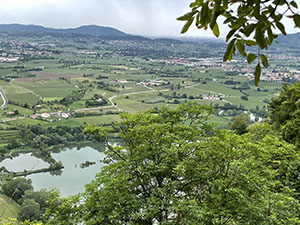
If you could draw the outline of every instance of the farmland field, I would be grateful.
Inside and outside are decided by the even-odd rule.
[[[29,90],[19,86],[3,81],[0,80],[0,86],[4,92],[8,99],[10,99],[16,102],[23,103],[27,102],[29,104],[35,104],[38,102],[39,98],[39,97],[35,95]]]
[[[0,194],[0,214],[2,215],[3,211],[4,213],[2,218],[17,218],[19,210],[20,210],[20,206],[14,201],[9,201],[9,198],[6,196],[2,194]]]
[[[76,90],[74,86],[67,83],[63,80],[48,80],[46,81],[41,81],[27,82],[29,83],[24,82],[20,82],[16,81],[15,84],[21,87],[23,87],[29,90],[30,90],[37,95],[46,98],[53,98],[62,97],[66,96],[72,92],[72,90]]]
[[[180,103],[190,101],[211,106],[215,109],[215,113],[210,120],[228,128],[235,115],[252,112],[256,120],[267,115],[267,109],[270,99],[278,95],[284,82],[269,81],[263,77],[257,88],[253,82],[253,66],[248,66],[242,59],[238,58],[228,63],[222,63],[222,53],[225,48],[223,43],[187,42],[168,40],[111,40],[86,36],[58,37],[49,35],[39,39],[28,36],[19,38],[20,44],[19,49],[23,49],[24,55],[31,43],[37,43],[36,54],[20,57],[21,61],[10,63],[2,63],[0,67],[0,86],[8,99],[9,103],[0,113],[0,122],[3,126],[16,127],[22,127],[40,125],[44,127],[50,127],[65,126],[70,127],[83,126],[87,124],[110,124],[120,118],[118,114],[122,112],[135,113],[142,110],[156,109],[162,106],[174,107]],[[282,60],[271,57],[270,67],[262,72],[276,71],[275,67],[282,64]],[[5,38],[9,44],[14,37]],[[52,45],[47,50],[47,43]]]

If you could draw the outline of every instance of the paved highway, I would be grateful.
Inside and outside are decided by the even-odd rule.
[[[0,94],[3,100],[3,103],[0,107],[2,109],[8,104],[8,100],[1,88],[0,89]]]

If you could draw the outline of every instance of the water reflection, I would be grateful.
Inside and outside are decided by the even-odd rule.
[[[21,172],[25,170],[39,169],[48,168],[49,166],[49,164],[38,158],[37,158],[30,153],[26,154],[21,154],[18,156],[10,159],[10,158],[3,160],[5,161],[0,162],[0,169],[3,165],[8,171],[18,172]]]
[[[49,173],[42,173],[29,175],[27,178],[30,178],[35,189],[35,190],[39,190],[43,188],[52,188],[56,187],[61,193],[64,197],[72,195],[84,191],[84,185],[92,181],[95,176],[100,170],[103,165],[102,161],[106,155],[92,147],[88,147],[82,147],[78,148],[76,147],[57,149],[50,155],[57,161],[61,161],[65,168],[61,171],[56,171]],[[83,169],[80,168],[80,164],[84,163],[87,161],[92,161],[97,163]]]

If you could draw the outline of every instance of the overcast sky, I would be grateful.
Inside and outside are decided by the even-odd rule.
[[[189,3],[193,0],[0,0],[0,23],[5,24],[14,23],[42,25],[47,27],[58,28],[66,28],[75,27],[92,24],[104,26],[111,26],[127,33],[148,36],[179,36],[183,23],[175,19],[189,10]],[[192,27],[186,36],[212,37],[211,31],[202,31]],[[289,24],[286,29],[290,33],[299,32],[300,30],[296,30]],[[223,37],[226,33],[225,26],[221,26],[221,34]]]

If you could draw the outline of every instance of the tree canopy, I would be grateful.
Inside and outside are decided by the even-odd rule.
[[[275,127],[281,134],[285,140],[299,147],[300,145],[300,86],[300,81],[289,86],[286,84],[278,97],[272,99],[270,103],[270,109],[271,111],[270,116],[271,122]]]
[[[255,70],[255,85],[257,85],[260,79],[261,71],[261,63],[264,67],[268,67],[268,61],[266,56],[260,52],[262,50],[267,49],[277,37],[278,30],[279,32],[286,36],[285,26],[283,22],[284,17],[292,20],[296,28],[300,28],[300,16],[298,12],[298,6],[296,1],[290,0],[194,0],[190,5],[191,11],[180,17],[177,19],[186,22],[182,29],[182,33],[185,33],[193,23],[200,29],[211,29],[216,37],[220,36],[218,19],[222,17],[224,18],[224,24],[229,27],[230,30],[226,36],[226,42],[230,42],[229,43],[223,57],[223,61],[231,60],[236,51],[237,50],[241,56],[247,58],[248,63],[250,63],[257,59],[257,64]],[[245,51],[245,46],[258,46],[258,52],[255,54]]]
[[[24,178],[17,178],[15,179],[9,179],[1,186],[2,192],[2,193],[12,198],[13,200],[18,201],[20,200],[27,190],[33,190],[33,188],[31,180],[28,180]]]
[[[258,139],[254,140],[251,135],[237,135],[230,131],[214,129],[207,121],[212,111],[210,107],[187,103],[173,109],[165,107],[159,109],[157,113],[150,111],[134,114],[123,114],[121,121],[117,123],[115,129],[119,129],[122,142],[118,145],[112,145],[107,137],[107,130],[103,128],[94,126],[88,126],[85,131],[92,134],[107,147],[105,160],[108,164],[104,166],[93,182],[87,185],[85,193],[81,196],[76,196],[69,199],[59,199],[56,193],[51,199],[49,208],[46,213],[48,224],[72,224],[76,223],[93,224],[295,224],[299,223],[299,203],[293,190],[279,177],[286,177],[291,162],[297,162],[299,157],[293,146],[283,142],[268,134],[264,134]]]

